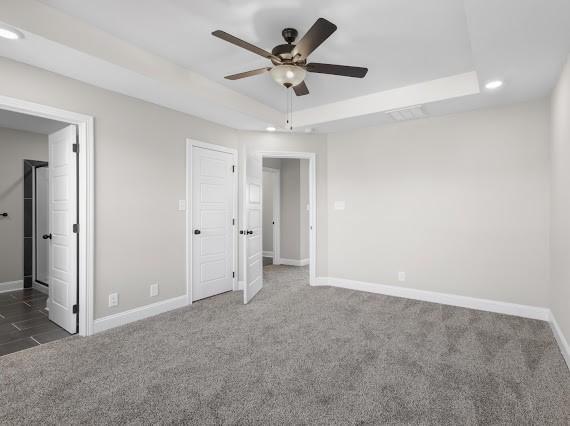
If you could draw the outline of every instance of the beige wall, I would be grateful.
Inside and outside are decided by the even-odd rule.
[[[549,131],[547,102],[543,100],[506,107],[414,121],[330,135],[328,147],[329,276],[530,305],[548,306],[549,266],[548,226],[549,220]],[[334,201],[346,201],[346,210],[333,210]],[[406,282],[397,282],[399,271],[407,272]]]
[[[570,341],[570,56],[553,93],[551,106],[552,120],[552,128],[551,132],[552,140],[551,151],[552,163],[552,187],[551,198],[552,216],[551,239],[552,281],[551,304],[552,311],[567,341]]]
[[[64,77],[2,58],[1,64],[0,94],[95,116],[95,318],[123,311],[185,294],[185,213],[177,210],[178,200],[185,199],[185,144],[188,137],[234,148],[239,145],[235,131],[194,117],[104,90]],[[119,292],[119,306],[108,309],[108,295],[112,292]],[[159,297],[149,298],[149,285],[157,280],[160,285]]]
[[[0,128],[0,212],[6,212],[10,215],[6,218],[0,216],[0,283],[23,280],[23,224],[24,220],[23,211],[23,183],[24,179],[23,170],[23,159],[33,160],[48,161],[48,136],[44,135],[16,130]]]
[[[281,246],[280,257],[285,259],[300,260],[300,161],[297,159],[282,159],[281,174],[281,210],[280,215],[281,223],[280,232]]]

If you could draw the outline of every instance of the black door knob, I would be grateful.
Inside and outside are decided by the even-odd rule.
[[[251,230],[249,230],[245,233],[249,234],[253,234],[253,231]]]
[[[194,234],[197,235],[201,234],[201,231],[197,229],[195,231],[194,229]]]
[[[51,233],[49,234],[45,234],[41,237],[45,240],[50,239],[52,239],[52,235]]]
[[[6,212],[4,212],[0,214],[0,216],[5,217],[9,216],[8,215],[8,213]]]

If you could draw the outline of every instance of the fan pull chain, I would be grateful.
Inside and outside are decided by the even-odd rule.
[[[293,89],[291,88],[289,89],[290,103],[290,130],[292,133],[293,129]]]

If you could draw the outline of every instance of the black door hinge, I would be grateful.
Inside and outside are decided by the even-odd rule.
[[[79,224],[73,224],[72,231],[73,229],[73,233],[77,233],[75,234],[79,233]]]
[[[79,308],[78,304],[74,304],[76,305],[73,305],[72,312],[73,314],[77,314],[79,312]]]
[[[74,153],[78,153],[79,151],[79,145],[78,143],[74,143],[72,146],[72,149]]]
[[[235,218],[232,218],[232,225],[236,226],[235,225]]]
[[[232,172],[235,173],[235,165],[232,165]]]
[[[232,275],[233,278],[235,278],[235,272],[233,272]]]

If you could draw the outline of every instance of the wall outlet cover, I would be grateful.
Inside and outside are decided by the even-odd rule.
[[[118,293],[112,293],[110,294],[109,295],[108,306],[111,307],[119,306],[118,305]]]
[[[153,297],[158,296],[159,292],[159,286],[158,281],[157,283],[151,284],[150,287],[150,297]]]
[[[404,272],[399,272],[398,275],[398,281],[403,282],[406,280],[406,273]]]

